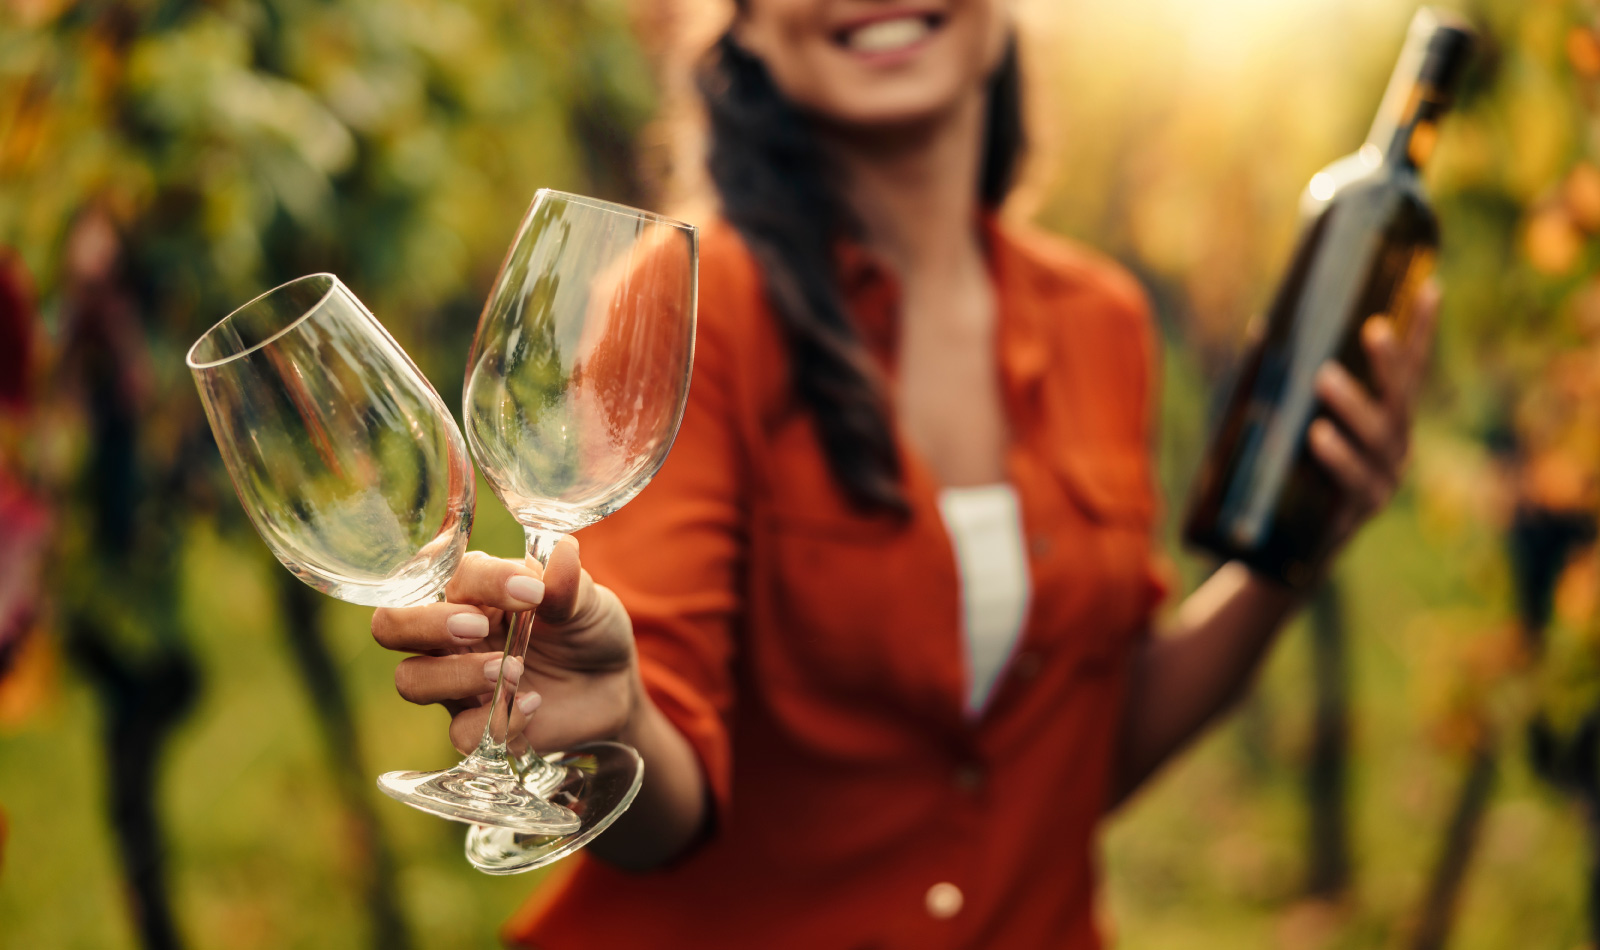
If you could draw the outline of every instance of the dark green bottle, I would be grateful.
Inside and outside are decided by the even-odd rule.
[[[1245,356],[1195,486],[1185,525],[1185,540],[1224,559],[1238,559],[1262,575],[1298,588],[1314,578],[1332,543],[1332,520],[1341,500],[1335,480],[1311,454],[1305,433],[1322,410],[1314,392],[1315,371],[1328,359],[1338,359],[1360,380],[1370,384],[1370,371],[1358,337],[1365,319],[1378,313],[1393,316],[1403,334],[1415,294],[1432,270],[1438,246],[1438,226],[1419,177],[1437,139],[1437,123],[1449,106],[1471,52],[1474,34],[1463,22],[1436,10],[1418,11],[1371,132],[1363,148],[1314,175],[1302,199],[1303,227],[1289,269],[1264,320],[1264,331]]]

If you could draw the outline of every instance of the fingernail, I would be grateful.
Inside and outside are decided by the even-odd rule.
[[[449,617],[446,624],[447,630],[454,638],[475,640],[486,638],[489,633],[489,622],[486,616],[473,612],[454,613]]]
[[[529,604],[537,605],[541,602],[545,592],[545,584],[539,579],[526,575],[514,575],[505,584],[508,596],[516,600]]]
[[[497,658],[487,661],[484,665],[484,678],[492,684],[497,681],[500,673],[501,659]],[[519,680],[522,670],[521,661],[512,657],[507,663],[506,672],[507,681],[514,683]]]
[[[518,708],[526,715],[530,714],[539,708],[542,703],[542,695],[537,692],[531,691],[518,698],[517,702]]]

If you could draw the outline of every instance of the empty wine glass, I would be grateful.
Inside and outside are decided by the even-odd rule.
[[[381,324],[335,276],[321,273],[289,282],[249,302],[212,327],[194,344],[187,357],[218,446],[244,509],[276,557],[302,581],[339,599],[368,606],[406,607],[438,601],[467,544],[474,511],[474,478],[462,435],[435,390]],[[548,833],[579,828],[576,815],[526,790],[506,762],[469,758],[452,770],[424,773],[388,773],[379,783],[392,794],[396,774],[403,777],[408,804],[457,820],[502,821],[522,831]]]
[[[479,321],[468,364],[463,415],[470,450],[495,493],[525,529],[527,555],[544,565],[559,537],[609,516],[643,490],[667,456],[684,411],[692,361],[696,312],[697,236],[694,227],[652,213],[572,194],[541,189],[524,218]],[[643,765],[635,750],[617,743],[599,742],[544,756],[519,748],[516,759],[528,790],[564,804],[581,818],[576,831],[539,835],[501,827],[478,827],[469,832],[466,853],[475,866],[491,873],[516,873],[549,863],[582,846],[623,812],[639,788]],[[483,743],[505,751],[505,729],[515,688],[502,682],[514,665],[504,661]],[[535,619],[530,611],[515,617],[504,657],[523,657]]]

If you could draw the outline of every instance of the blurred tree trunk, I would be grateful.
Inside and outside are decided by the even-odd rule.
[[[353,286],[371,288],[385,324],[446,353],[464,344],[506,237],[494,213],[441,218],[440,208],[482,208],[483,197],[558,178],[576,190],[635,200],[642,194],[629,145],[654,110],[654,89],[636,60],[614,4],[458,4],[424,0],[417,23],[453,23],[449,44],[429,29],[397,32],[387,17],[351,5],[219,5],[195,3],[40,4],[6,22],[9,139],[1,132],[0,178],[20,200],[0,203],[0,241],[27,248],[48,300],[60,304],[61,389],[49,456],[73,476],[54,479],[56,568],[48,579],[69,656],[94,688],[103,724],[107,800],[140,940],[148,948],[181,946],[169,889],[160,811],[162,751],[191,706],[200,678],[178,610],[184,531],[193,515],[215,515],[218,460],[181,361],[183,346],[234,305],[296,273],[333,269]],[[364,798],[372,775],[343,753],[355,735],[314,623],[293,623],[288,637],[316,707],[355,832],[372,857],[373,944],[401,948],[410,943],[394,890],[394,866]],[[381,80],[382,95],[332,95],[326,69],[306,65],[305,43],[334,42],[337,74]],[[0,318],[0,406],[26,393],[28,355]],[[441,142],[440,160],[416,160],[417,141]],[[231,498],[222,517],[243,523]],[[250,91],[247,103],[217,90]],[[79,415],[91,420],[87,439],[78,430]],[[203,64],[203,82],[186,72]]]
[[[181,633],[178,602],[179,525],[173,522],[183,497],[184,445],[177,439],[164,459],[141,442],[147,357],[132,302],[119,283],[120,243],[107,216],[91,208],[78,219],[68,238],[69,284],[66,365],[78,384],[89,421],[89,446],[78,495],[89,547],[70,580],[75,594],[64,599],[68,654],[97,692],[102,719],[107,802],[139,941],[149,950],[174,950],[183,944],[171,905],[158,795],[161,759],[171,733],[191,709],[199,684],[198,667]]]
[[[1587,916],[1590,936],[1590,946],[1600,946],[1600,710],[1591,709],[1585,718],[1574,741],[1571,768],[1576,793],[1582,805],[1589,847],[1586,889]]]
[[[1431,875],[1422,907],[1410,945],[1411,950],[1441,950],[1446,946],[1458,902],[1459,894],[1467,874],[1493,787],[1495,772],[1495,745],[1486,731],[1474,748]]]
[[[168,886],[165,842],[158,806],[159,769],[163,752],[173,729],[191,709],[198,679],[196,666],[186,650],[166,647],[144,658],[117,648],[103,630],[80,613],[70,621],[69,654],[95,688],[101,705],[109,814],[140,944],[148,950],[175,950],[183,945],[172,909]]]
[[[326,760],[341,795],[358,852],[365,858],[365,898],[372,925],[372,946],[378,950],[404,950],[414,945],[396,895],[396,865],[370,797],[373,783],[367,769],[349,699],[326,644],[321,623],[322,595],[286,571],[276,571],[286,636],[298,672],[308,694],[322,734]]]
[[[1572,735],[1561,735],[1543,714],[1536,717],[1528,727],[1529,755],[1535,773],[1575,799],[1580,807],[1589,848],[1586,887],[1586,913],[1591,946],[1600,946],[1600,710],[1590,709]]]
[[[1308,861],[1306,891],[1312,897],[1331,899],[1344,894],[1350,877],[1347,806],[1349,720],[1347,633],[1341,596],[1336,581],[1329,580],[1314,594],[1308,616],[1312,658],[1313,703],[1312,738],[1306,778],[1308,813]]]
[[[1595,541],[1595,518],[1591,512],[1558,510],[1524,500],[1515,510],[1506,540],[1520,634],[1527,657],[1541,655],[1547,628],[1552,618],[1555,588],[1574,551]],[[1446,945],[1461,891],[1493,790],[1497,744],[1490,723],[1482,722],[1471,752],[1413,935],[1410,950],[1440,950]],[[1594,749],[1597,733],[1592,712],[1572,741],[1558,735],[1541,715],[1528,724],[1528,751],[1535,773],[1577,795],[1585,807],[1591,855],[1587,887],[1591,940],[1600,938],[1600,864],[1596,817],[1600,812],[1600,774],[1596,773]],[[1514,445],[1503,451],[1515,464],[1517,458]]]
[[[1543,654],[1548,627],[1554,615],[1555,591],[1575,552],[1596,542],[1597,520],[1593,510],[1566,510],[1525,501],[1516,509],[1508,538],[1508,552],[1512,567],[1516,603],[1525,650],[1532,658]],[[1585,892],[1591,945],[1600,945],[1600,710],[1589,709],[1574,733],[1562,735],[1542,712],[1528,724],[1528,753],[1534,772],[1577,800],[1585,817],[1589,854]]]

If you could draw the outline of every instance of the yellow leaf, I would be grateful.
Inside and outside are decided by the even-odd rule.
[[[1570,560],[1558,581],[1555,593],[1554,604],[1556,615],[1574,628],[1586,628],[1596,612],[1596,608],[1600,603],[1600,556],[1593,547]]]
[[[1567,37],[1566,48],[1568,58],[1575,71],[1581,76],[1592,79],[1600,76],[1600,39],[1594,30],[1579,25],[1571,29]]]
[[[1590,234],[1600,232],[1600,168],[1589,162],[1580,162],[1568,176],[1563,189],[1564,203],[1574,223]]]
[[[54,698],[58,688],[57,663],[55,655],[42,631],[34,630],[24,636],[10,670],[0,680],[0,730],[13,730],[23,725]]]
[[[1553,276],[1566,275],[1575,267],[1583,251],[1584,236],[1565,208],[1554,206],[1537,212],[1525,232],[1525,250],[1532,265],[1541,272]]]

